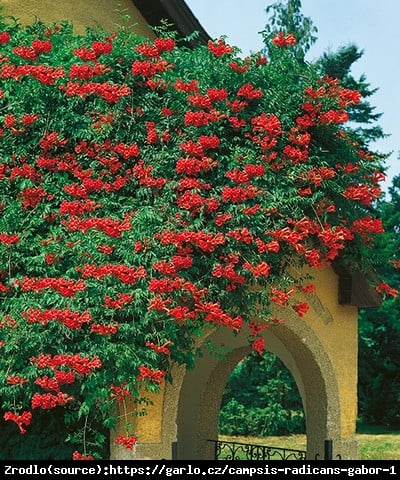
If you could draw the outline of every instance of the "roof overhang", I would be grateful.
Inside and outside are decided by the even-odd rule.
[[[161,26],[164,20],[173,25],[174,29],[183,39],[189,36],[196,32],[198,33],[197,38],[188,42],[192,47],[199,43],[206,44],[211,38],[201,25],[188,6],[183,0],[131,0],[148,23],[148,25],[156,27]]]
[[[371,308],[378,307],[382,304],[383,298],[371,285],[372,283],[376,283],[377,276],[372,272],[366,274],[357,269],[351,269],[334,261],[332,266],[339,279],[338,304],[355,306],[359,308]]]

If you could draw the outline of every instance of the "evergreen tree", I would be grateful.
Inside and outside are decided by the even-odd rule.
[[[359,373],[359,409],[361,418],[366,424],[384,425],[395,428],[400,428],[400,410],[399,406],[400,396],[400,303],[398,297],[387,300],[381,307],[361,311],[360,318]],[[390,258],[389,262],[381,261],[378,272],[381,279],[395,290],[400,290],[400,263],[399,259],[400,245],[400,175],[393,179],[392,185],[389,189],[389,200],[382,201],[379,206],[385,231],[376,248],[376,255],[380,258]]]
[[[376,107],[372,105],[369,101],[378,89],[373,87],[368,83],[364,74],[357,79],[353,75],[351,71],[352,67],[362,56],[364,52],[357,47],[355,43],[351,43],[340,47],[335,51],[324,52],[320,58],[315,62],[322,73],[330,77],[339,79],[342,85],[346,88],[356,90],[360,92],[363,100],[349,109],[350,118],[353,123],[354,129],[353,134],[357,136],[359,140],[367,144],[388,137],[377,123],[383,114],[375,112]],[[387,157],[387,155],[381,155],[381,159]]]

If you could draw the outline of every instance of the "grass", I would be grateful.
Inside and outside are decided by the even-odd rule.
[[[400,460],[400,432],[387,431],[383,429],[376,428],[372,430],[364,428],[355,435],[359,443],[359,456],[360,460]],[[283,448],[299,450],[306,450],[306,435],[277,436],[273,436],[261,438],[251,437],[230,437],[221,435],[219,439],[225,441],[266,445]]]

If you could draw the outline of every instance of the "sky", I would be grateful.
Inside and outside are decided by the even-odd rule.
[[[311,61],[327,51],[335,51],[342,46],[352,43],[363,51],[363,55],[353,66],[351,71],[356,80],[363,74],[372,89],[378,89],[369,99],[370,104],[375,107],[374,113],[382,113],[378,123],[389,137],[370,145],[373,150],[383,153],[391,153],[386,162],[387,180],[380,185],[385,192],[391,184],[393,176],[400,174],[400,91],[397,87],[400,76],[400,29],[398,25],[400,12],[400,0],[301,0],[301,13],[312,20],[313,24],[318,30],[316,35],[318,39],[308,53],[307,59]],[[276,0],[184,0],[210,37],[214,39],[224,36],[228,43],[241,49],[243,55],[259,51],[263,46],[261,32],[267,23],[266,8]]]

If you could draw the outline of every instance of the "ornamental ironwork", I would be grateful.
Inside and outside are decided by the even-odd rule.
[[[214,459],[219,460],[223,459],[226,460],[306,460],[306,451],[256,444],[250,444],[238,442],[233,442],[218,440],[208,440],[214,443],[215,449]]]

